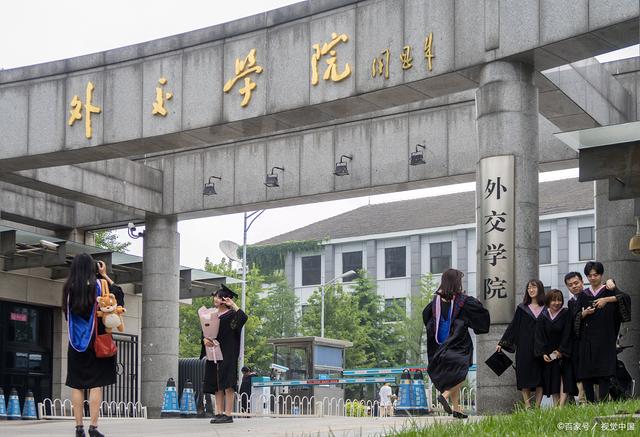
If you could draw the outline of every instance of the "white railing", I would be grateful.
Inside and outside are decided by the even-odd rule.
[[[147,408],[141,405],[140,402],[109,402],[103,401],[100,406],[99,416],[106,419],[109,418],[113,419],[124,418],[128,419],[139,418],[143,419],[147,417]],[[38,403],[38,414],[41,419],[74,419],[74,409],[70,399],[55,399],[45,398],[42,403]],[[89,403],[86,399],[83,403],[83,412],[87,412],[89,408]]]
[[[276,395],[255,395],[249,396],[243,394],[236,396],[235,416],[262,416],[275,417],[312,416],[316,417],[329,416],[379,417],[384,415],[384,410],[377,400],[365,400],[322,397],[320,398],[286,394]],[[460,402],[464,411],[474,414],[476,407],[476,389],[472,387],[463,387],[461,391]],[[429,409],[437,414],[445,414],[441,406],[433,402],[440,393],[429,383],[425,388],[427,396]],[[248,411],[243,411],[243,405],[248,406]]]

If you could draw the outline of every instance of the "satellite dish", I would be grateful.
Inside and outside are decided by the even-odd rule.
[[[238,255],[238,250],[240,247],[240,245],[232,241],[228,240],[224,240],[219,243],[219,248],[227,258],[233,261],[241,261]]]

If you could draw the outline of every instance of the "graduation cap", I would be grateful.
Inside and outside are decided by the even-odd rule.
[[[217,296],[221,298],[238,298],[238,294],[223,284],[220,284],[220,288],[216,291],[212,293],[212,296]]]
[[[491,355],[485,362],[490,369],[498,376],[499,376],[512,365],[513,361],[505,354],[501,351],[497,351]]]

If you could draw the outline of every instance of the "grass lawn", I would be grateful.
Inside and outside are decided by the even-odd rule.
[[[471,437],[482,436],[546,436],[563,435],[567,436],[640,435],[640,420],[629,417],[621,419],[604,419],[600,422],[595,421],[595,417],[626,413],[633,413],[640,410],[640,399],[631,401],[603,403],[577,406],[572,405],[561,408],[548,408],[528,410],[520,410],[511,414],[487,416],[477,421],[460,421],[441,423],[422,428],[414,426],[403,429],[393,430],[387,435],[397,437],[438,436],[452,437],[457,436]]]

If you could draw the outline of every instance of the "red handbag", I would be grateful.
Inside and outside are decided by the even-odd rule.
[[[111,333],[98,334],[97,317],[97,303],[94,315],[94,325],[96,336],[93,343],[93,348],[97,358],[107,358],[115,356],[117,353],[117,347],[114,341]],[[106,280],[101,280],[101,286],[102,294],[107,294],[108,292],[108,286]],[[105,293],[105,286],[107,290],[107,293]]]

